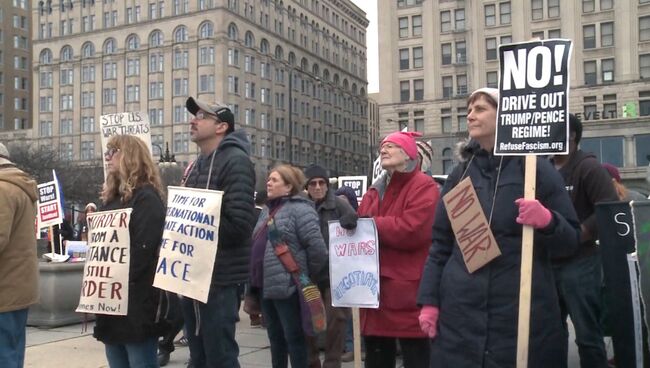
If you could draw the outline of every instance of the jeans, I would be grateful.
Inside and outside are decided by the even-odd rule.
[[[604,368],[608,367],[601,323],[601,299],[602,271],[599,253],[585,257],[573,260],[568,263],[553,266],[560,305],[561,316],[564,327],[567,328],[567,315],[570,316],[575,329],[576,338],[580,359],[581,368]]]
[[[430,356],[430,340],[427,338],[403,338],[371,336],[364,336],[366,351],[365,368],[394,368],[396,363],[396,340],[399,340],[402,351],[403,368],[429,368]]]
[[[185,324],[188,334],[187,336],[191,359],[195,368],[214,368],[218,367],[229,368],[240,368],[238,360],[239,352],[239,347],[235,339],[236,323],[238,312],[239,295],[237,284],[215,288],[211,290],[206,304],[184,297],[181,302]],[[197,320],[201,326],[198,335],[196,335]],[[195,302],[198,307],[198,315],[195,315]]]
[[[115,344],[105,344],[105,352],[110,368],[159,368],[157,357],[157,338],[153,337],[139,343]]]
[[[269,338],[271,350],[273,368],[287,368],[288,364],[287,354],[289,357],[292,368],[306,368],[308,365],[308,352],[304,333],[302,327],[300,305],[298,294],[296,293],[286,299],[262,299],[262,310],[267,328],[267,333]]]
[[[322,365],[323,368],[341,368],[341,357],[344,347],[347,320],[351,314],[349,308],[332,307],[331,296],[331,290],[328,288],[323,290],[322,294],[326,312],[327,328],[325,334],[325,359]],[[319,355],[318,340],[318,336],[310,337],[306,337],[309,353],[309,368],[320,368],[321,364]]]
[[[7,368],[22,368],[24,363],[26,331],[26,325],[28,313],[28,308],[19,310],[0,313],[0,367]]]

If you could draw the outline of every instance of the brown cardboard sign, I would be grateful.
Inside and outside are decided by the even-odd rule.
[[[501,254],[500,250],[491,230],[489,224],[480,204],[476,193],[470,178],[468,176],[458,184],[443,197],[447,212],[453,231],[462,254],[465,263],[469,273],[472,273],[486,264]]]

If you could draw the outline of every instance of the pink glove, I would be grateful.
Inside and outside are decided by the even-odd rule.
[[[419,323],[422,331],[428,335],[432,339],[436,336],[437,332],[437,324],[439,313],[439,308],[434,306],[426,305],[421,308],[419,319]]]
[[[536,199],[531,200],[527,200],[523,198],[518,198],[515,202],[519,207],[519,216],[515,219],[518,224],[529,225],[536,229],[541,229],[547,227],[550,223],[552,219],[552,213],[546,208]]]

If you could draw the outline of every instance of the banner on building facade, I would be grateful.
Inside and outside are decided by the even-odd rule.
[[[500,73],[499,86],[499,100],[497,116],[495,155],[521,155],[525,154],[542,155],[568,153],[568,123],[569,65],[572,49],[572,41],[563,39],[549,39],[551,40],[533,41],[500,45],[499,50]]]
[[[332,306],[340,307],[378,308],[380,288],[379,275],[379,251],[378,236],[375,221],[371,218],[360,218],[357,223],[357,227],[353,230],[347,230],[340,226],[339,221],[329,221],[329,246],[330,278]]]
[[[168,186],[167,213],[159,257],[153,286],[172,292],[206,303],[208,298],[218,246],[218,239],[223,191]]]

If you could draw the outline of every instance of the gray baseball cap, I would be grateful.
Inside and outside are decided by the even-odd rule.
[[[214,103],[210,104],[194,98],[193,97],[189,97],[186,102],[186,107],[189,112],[194,115],[200,110],[207,112],[216,116],[221,122],[226,122],[229,126],[229,131],[233,131],[235,122],[234,119],[234,115],[230,109],[225,105],[218,103]]]

